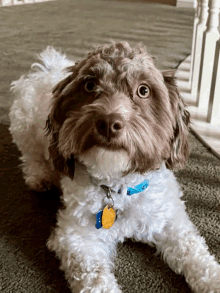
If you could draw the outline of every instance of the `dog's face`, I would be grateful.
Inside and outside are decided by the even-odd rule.
[[[170,169],[178,165],[182,165],[188,156],[187,128],[189,121],[189,114],[184,108],[174,81],[172,72],[160,72],[155,66],[151,58],[142,47],[134,49],[124,42],[120,42],[98,47],[83,60],[68,69],[70,75],[56,86],[53,91],[53,100],[47,123],[48,132],[51,136],[50,155],[53,160],[55,168],[71,177],[73,176],[73,161],[74,157],[91,167],[95,165],[107,173],[111,170],[125,174],[132,172],[143,173],[156,168],[163,160]]]

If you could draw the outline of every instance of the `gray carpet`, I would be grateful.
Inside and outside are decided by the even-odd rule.
[[[44,247],[52,228],[55,224],[57,210],[59,206],[59,192],[53,191],[43,194],[39,194],[29,191],[25,185],[19,168],[18,151],[15,145],[11,143],[11,139],[8,129],[8,110],[12,103],[12,99],[9,90],[10,82],[29,70],[30,64],[34,62],[35,55],[49,45],[59,48],[69,56],[78,59],[88,52],[93,44],[104,43],[110,40],[128,40],[132,45],[141,41],[147,46],[150,53],[158,57],[158,65],[161,69],[174,68],[190,53],[191,47],[193,16],[193,9],[183,9],[157,4],[137,2],[94,0],[62,0],[21,6],[0,8],[1,20],[0,45],[1,57],[0,76],[1,80],[0,95],[0,174],[1,181],[0,196],[0,292],[9,293],[54,293],[58,292],[70,293],[62,272],[59,269],[59,261]],[[220,161],[209,152],[194,136],[190,133],[191,153],[190,159],[185,168],[176,173],[185,193],[184,198],[190,217],[206,240],[211,251],[220,263],[220,252],[219,248],[220,238]],[[165,293],[186,293],[191,292],[182,276],[175,275],[159,257],[154,255],[155,249],[143,244],[127,241],[119,245],[115,262],[115,275],[124,293],[140,292]]]

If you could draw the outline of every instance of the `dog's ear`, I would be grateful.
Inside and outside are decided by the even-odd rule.
[[[177,167],[182,167],[188,158],[189,155],[188,133],[190,122],[190,115],[185,106],[181,98],[176,84],[174,75],[176,71],[164,71],[162,72],[164,79],[164,81],[169,92],[169,96],[172,109],[174,117],[173,136],[170,142],[170,155],[166,162],[166,164],[169,169],[173,169]]]
[[[59,96],[67,93],[67,86],[71,84],[74,80],[78,74],[78,64],[80,63],[75,63],[75,64],[66,68],[65,67],[65,72],[70,73],[67,77],[62,80],[53,88],[52,92],[54,96]],[[64,90],[65,88],[65,92]]]
[[[78,72],[76,67],[77,65],[76,64],[72,66],[67,68],[66,67],[66,72],[70,72],[70,75],[69,75],[58,83],[53,89],[52,92],[53,95],[51,108],[49,118],[52,124],[61,127],[61,126],[66,118],[66,115],[69,109],[69,105],[68,102],[72,97],[71,93],[72,95],[73,84]]]
[[[69,176],[72,180],[74,177],[75,167],[75,163],[74,156],[72,153],[68,159],[64,158],[62,154],[60,152],[58,147],[59,139],[59,131],[56,131],[51,123],[50,118],[48,118],[46,122],[46,126],[45,128],[47,132],[46,131],[46,136],[49,136],[50,142],[49,148],[48,149],[50,158],[52,161],[54,168],[60,172],[61,174]]]
[[[55,169],[59,171],[60,173],[69,176],[72,180],[74,176],[75,163],[74,160],[74,156],[72,153],[68,159],[63,157],[59,150],[58,143],[59,145],[59,131],[62,125],[66,118],[68,108],[66,102],[68,99],[68,95],[71,88],[71,84],[75,78],[75,74],[74,70],[75,66],[67,68],[67,71],[72,72],[71,74],[57,84],[52,91],[53,96],[52,101],[50,112],[47,119],[45,128],[46,130],[46,136],[49,136],[50,144],[48,149],[50,157],[53,163]]]

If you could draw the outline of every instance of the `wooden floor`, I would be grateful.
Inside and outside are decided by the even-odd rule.
[[[187,105],[192,118],[192,130],[197,137],[218,157],[220,158],[220,125],[212,125],[206,121],[207,111],[199,109],[196,105],[196,100],[193,99],[191,95],[191,89],[189,83],[190,68],[191,60],[191,56],[188,56],[180,65],[176,73],[178,87],[186,104]]]

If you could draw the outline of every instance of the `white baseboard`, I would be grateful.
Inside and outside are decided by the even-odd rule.
[[[194,1],[192,0],[177,0],[177,6],[176,4],[177,7],[192,8],[194,7]]]

